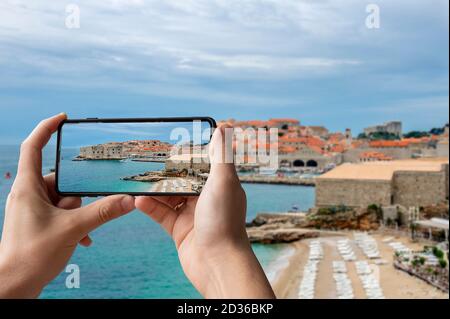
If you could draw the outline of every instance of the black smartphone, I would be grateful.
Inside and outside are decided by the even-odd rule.
[[[92,197],[125,194],[137,196],[199,196],[209,175],[210,164],[208,154],[208,148],[216,123],[214,119],[207,117],[190,117],[188,118],[150,118],[128,119],[101,119],[95,118],[63,121],[59,127],[57,139],[56,172],[56,191],[60,196]]]

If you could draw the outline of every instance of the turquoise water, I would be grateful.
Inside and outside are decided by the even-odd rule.
[[[118,220],[111,222],[91,234],[94,242],[93,246],[89,248],[79,247],[70,262],[79,265],[81,272],[81,289],[66,289],[65,280],[67,274],[63,273],[46,288],[41,296],[43,298],[196,298],[200,296],[185,277],[179,263],[173,243],[163,231],[145,215],[136,211]],[[266,185],[252,185],[244,185],[248,199],[248,220],[252,219],[258,212],[267,211],[282,211],[289,210],[295,203],[302,211],[312,207],[314,202],[314,189],[300,186]],[[16,172],[18,153],[18,147],[12,146],[0,146],[0,226],[3,226],[3,215],[6,198],[13,181],[3,179],[3,174],[9,170],[15,177]],[[280,245],[271,246],[255,245],[253,247],[264,268],[269,272],[277,260],[277,256],[284,246]],[[49,147],[44,151],[43,172],[47,174],[54,165],[54,147]]]
[[[61,192],[76,192],[80,193],[93,192],[99,193],[124,192],[128,193],[133,192],[145,192],[151,189],[153,183],[146,183],[122,180],[122,178],[139,174],[150,171],[160,171],[164,169],[164,163],[140,162],[126,161],[128,162],[112,161],[72,161],[79,153],[79,149],[70,148],[72,149],[64,149],[61,154],[59,183]]]

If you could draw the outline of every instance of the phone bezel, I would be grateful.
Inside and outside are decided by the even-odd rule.
[[[212,129],[210,138],[211,140],[213,132],[217,126],[216,121],[210,117],[169,117],[167,118],[98,118],[76,119],[68,119],[61,122],[58,128],[57,135],[56,163],[55,168],[55,190],[58,195],[62,197],[101,197],[115,195],[148,196],[172,196],[197,197],[201,194],[187,193],[173,193],[165,192],[167,193],[147,192],[62,192],[59,187],[60,164],[62,129],[65,124],[96,123],[145,123],[166,122],[170,123],[183,122],[192,122],[197,121],[208,122],[211,126]]]

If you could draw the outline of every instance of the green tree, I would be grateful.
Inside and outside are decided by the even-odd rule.
[[[358,135],[358,139],[368,139],[368,136],[364,133],[362,133]]]
[[[404,138],[416,138],[429,137],[430,135],[430,133],[429,132],[421,131],[412,131],[405,134],[404,133]]]
[[[443,259],[444,255],[444,252],[439,249],[440,248],[434,247],[433,250],[433,254],[439,259]]]
[[[373,141],[380,140],[399,140],[400,138],[400,136],[396,134],[384,132],[377,132],[369,134],[368,138]]]

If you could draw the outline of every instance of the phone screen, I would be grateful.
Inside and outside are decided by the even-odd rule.
[[[58,149],[56,170],[58,194],[70,196],[101,196],[114,194],[151,195],[177,194],[184,195],[196,195],[200,194],[209,174],[210,167],[208,153],[209,144],[215,125],[214,120],[207,118],[201,119],[125,120],[69,120],[63,123],[58,132]]]

